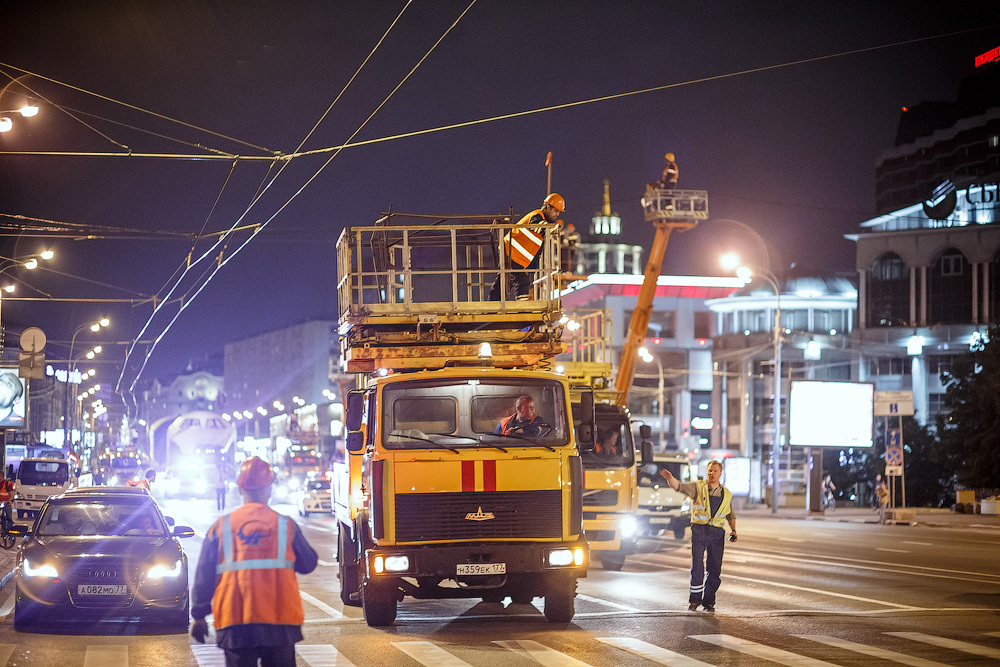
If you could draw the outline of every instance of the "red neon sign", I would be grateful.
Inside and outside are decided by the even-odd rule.
[[[977,67],[1000,60],[1000,45],[980,55],[975,58],[975,66]]]

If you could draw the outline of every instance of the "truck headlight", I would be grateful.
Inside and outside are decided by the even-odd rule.
[[[35,577],[58,578],[59,576],[58,572],[54,566],[45,562],[37,567],[32,564],[30,560],[26,559],[23,562],[23,566],[22,570],[25,577]]]
[[[152,579],[175,578],[181,574],[182,568],[182,562],[178,559],[174,564],[170,566],[162,564],[156,564],[149,568],[147,574],[147,578]]]
[[[636,535],[637,529],[637,519],[633,516],[629,515],[621,518],[619,525],[622,539],[631,539]]]
[[[405,555],[390,556],[376,555],[373,561],[373,569],[376,574],[381,574],[387,572],[400,573],[409,571],[410,567],[410,561],[409,557]]]
[[[547,562],[549,567],[557,567],[580,566],[584,565],[585,555],[585,550],[581,547],[574,547],[570,548],[560,548],[549,551],[547,555]]]

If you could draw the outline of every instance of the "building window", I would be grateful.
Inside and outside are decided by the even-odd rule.
[[[962,274],[962,264],[964,259],[961,255],[954,254],[950,255],[945,255],[941,257],[941,276],[958,276]]]
[[[694,314],[694,338],[699,339],[710,339],[712,336],[712,313],[704,311],[696,311]]]
[[[962,253],[952,247],[943,251],[938,257],[928,275],[928,325],[941,324],[957,324],[972,323],[972,283],[970,265]]]
[[[675,327],[676,315],[676,311],[654,311],[651,313],[647,329],[646,339],[657,337],[672,339],[676,337]],[[624,312],[625,322],[631,322],[633,311],[629,310]]]
[[[867,307],[868,313],[866,327],[887,327],[908,325],[910,317],[909,308],[909,270],[901,258],[893,253],[886,253],[875,261],[868,272]]]
[[[907,357],[879,357],[869,359],[868,365],[870,375],[884,376],[887,375],[907,375],[911,374],[911,360]]]
[[[1000,147],[1000,135],[993,135],[988,138],[988,146],[991,148],[995,148]]]

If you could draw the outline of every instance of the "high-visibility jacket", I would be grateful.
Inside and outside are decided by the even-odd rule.
[[[543,423],[542,419],[536,416],[527,422],[522,421],[518,421],[518,415],[516,413],[501,419],[494,431],[494,434],[503,435],[509,435],[519,428],[525,435],[537,435]]]
[[[722,500],[716,513],[710,516],[710,502],[708,482],[704,480],[696,480],[697,495],[691,509],[691,524],[709,525],[723,528],[727,517],[732,512],[731,507],[732,493],[722,486]]]
[[[14,491],[14,482],[5,478],[0,478],[0,503],[8,503],[13,499]]]
[[[148,490],[150,487],[149,482],[146,478],[142,478],[138,480],[133,479],[129,479],[126,483],[126,487],[140,487],[144,488]]]
[[[518,222],[516,227],[510,230],[503,238],[505,252],[510,258],[513,265],[523,268],[527,268],[541,247],[543,238],[541,233],[537,228],[533,228],[529,225],[547,222],[541,209],[537,209],[522,217]]]
[[[218,520],[211,530],[217,531],[219,542],[219,559],[216,569],[218,580],[212,600],[215,629],[219,630],[233,625],[254,624],[303,625],[304,613],[295,573],[295,555],[293,549],[294,524],[264,504],[249,502]]]

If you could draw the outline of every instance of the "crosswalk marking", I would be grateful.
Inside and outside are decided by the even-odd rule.
[[[306,663],[310,667],[356,667],[353,663],[345,657],[331,644],[323,645],[296,645],[296,652]]]
[[[640,609],[627,605],[618,603],[600,598],[590,596],[577,593],[576,598],[583,601],[593,602],[599,604],[629,612],[640,612]]]
[[[792,667],[837,667],[834,664],[804,656],[780,649],[729,635],[715,634],[691,635],[688,637],[702,641],[760,658],[768,660]]]
[[[6,617],[9,613],[10,614],[14,607],[14,599],[15,597],[12,591],[0,606],[0,618]]]
[[[844,649],[881,659],[890,660],[913,667],[947,667],[946,664],[912,656],[882,648],[874,647],[834,637],[821,635],[797,635],[801,638]]]
[[[888,548],[877,547],[876,550],[878,551],[905,554],[912,553],[908,550],[904,550]]]
[[[887,635],[899,637],[959,651],[993,659],[1000,659],[1000,650],[972,643],[956,640],[915,632],[886,632]]]
[[[11,644],[0,644],[0,664],[5,665],[7,664],[16,646]]]
[[[300,590],[300,596],[305,600],[330,616],[337,619],[342,618],[343,614],[329,605],[308,593]]]
[[[659,664],[674,667],[713,667],[708,663],[703,662],[640,640],[628,637],[609,637],[605,638],[597,638],[597,640]]]
[[[392,645],[422,665],[438,667],[472,667],[468,663],[453,655],[439,646],[431,642],[419,641],[412,642],[394,642]]]
[[[512,641],[494,641],[494,643],[522,656],[532,659],[545,667],[590,667],[588,664],[531,640],[514,640]]]
[[[192,652],[199,667],[225,667],[225,655],[223,650],[214,645],[208,644],[191,645]]]
[[[128,644],[112,644],[108,645],[87,645],[84,660],[84,667],[106,667],[113,664],[117,667],[127,667],[129,663],[128,654]]]

